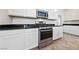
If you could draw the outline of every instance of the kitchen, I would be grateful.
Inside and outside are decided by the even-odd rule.
[[[79,59],[79,41],[79,8],[78,1],[60,0],[50,0],[52,1],[46,0],[12,0],[1,0],[0,3],[0,59],[6,59],[6,58],[10,59],[14,58],[12,59],[54,59],[52,58],[57,59],[77,59],[77,58]]]
[[[23,50],[32,49],[36,47],[39,47],[39,49],[45,46],[47,46],[51,44],[52,43],[53,43],[52,41],[63,37],[63,32],[62,23],[59,23],[59,21],[57,15],[58,17],[58,13],[59,11],[61,17],[62,10],[61,9],[57,11],[58,10],[50,9],[0,9],[0,34],[1,32],[0,37],[0,50]],[[49,40],[47,39],[50,38]],[[61,10],[61,14],[60,12]],[[47,35],[48,34],[50,35]]]

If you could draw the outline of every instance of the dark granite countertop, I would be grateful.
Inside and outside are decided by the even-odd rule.
[[[24,29],[24,25],[20,24],[10,24],[6,25],[0,25],[0,30],[9,30],[20,29]]]
[[[79,26],[79,24],[64,24],[62,25],[73,26]]]
[[[6,25],[0,25],[0,30],[8,30],[21,29],[28,29],[35,28],[46,27],[50,27],[48,26],[53,27],[59,27],[63,25],[61,25],[49,24],[8,24]]]
[[[54,27],[56,26],[53,24],[9,24],[7,25],[0,25],[0,30],[8,30],[21,29],[29,29],[34,28],[45,27],[49,26]]]

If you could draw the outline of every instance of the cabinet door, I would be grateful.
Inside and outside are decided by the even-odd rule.
[[[4,40],[4,37],[0,37],[0,50],[6,50],[7,48],[6,44],[7,45],[5,38]]]
[[[78,17],[79,13],[79,9],[75,9],[75,19],[72,20],[79,20],[79,15]]]
[[[74,17],[79,15],[75,15],[77,14],[75,9],[67,9],[69,10],[65,10],[65,15],[64,13],[65,17],[65,21],[68,20],[78,20]]]
[[[36,9],[25,9],[24,12],[24,17],[31,17],[36,18]]]
[[[58,34],[59,36],[58,31],[58,27],[53,27],[53,40],[59,39],[57,38],[59,37]]]
[[[15,16],[23,16],[24,18],[24,9],[11,9],[9,10],[8,11],[8,15]]]
[[[15,16],[28,17],[32,17],[36,18],[36,9],[12,9],[8,10],[8,15]]]
[[[0,31],[1,35],[0,33],[0,49],[4,49],[3,50],[7,49],[14,50],[19,49],[17,50],[24,49],[24,30],[8,30],[6,31]]]
[[[17,35],[12,35],[1,37],[0,38],[0,49],[3,50],[23,50],[24,48],[24,39],[23,34],[15,34]]]
[[[57,13],[53,10],[55,9],[49,9],[48,12],[48,19],[57,19]]]
[[[31,49],[38,46],[38,29],[25,29],[25,49]]]
[[[61,38],[63,37],[63,27],[58,27],[58,32],[59,36],[58,34],[59,38]]]
[[[6,41],[6,46],[8,50],[24,50],[24,34],[20,33],[13,35],[4,37],[5,41]]]
[[[63,26],[64,28],[64,32],[66,33],[70,33],[72,28],[71,27],[73,26]]]

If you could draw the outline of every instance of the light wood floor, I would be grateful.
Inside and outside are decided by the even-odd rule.
[[[53,42],[52,44],[41,49],[36,48],[35,50],[79,50],[79,37],[77,36],[70,35],[65,33],[63,39],[60,39]]]

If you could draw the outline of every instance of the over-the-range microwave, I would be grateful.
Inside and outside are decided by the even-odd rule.
[[[36,12],[37,18],[48,18],[48,11],[41,10],[37,10]]]

